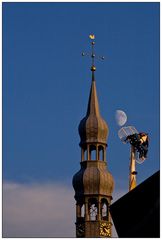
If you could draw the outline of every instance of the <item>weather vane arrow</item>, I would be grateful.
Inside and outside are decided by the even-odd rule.
[[[100,59],[104,60],[104,56],[96,56],[94,50],[95,40],[94,42],[95,38],[95,35],[94,34],[90,34],[89,37],[92,41],[91,40],[92,49],[91,54],[82,52],[82,56],[90,56],[92,58],[92,62],[91,71],[95,71],[96,69],[95,65],[94,64],[94,60],[96,59]]]

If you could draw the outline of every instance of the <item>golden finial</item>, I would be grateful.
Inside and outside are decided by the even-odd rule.
[[[95,39],[95,35],[94,34],[90,34],[89,37],[91,39]]]
[[[95,40],[94,42],[95,36],[94,34],[90,34],[89,37],[92,41],[91,43],[92,49],[92,53],[91,54],[87,54],[83,52],[82,55],[83,56],[91,56],[92,60],[92,63],[91,70],[93,73],[96,69],[95,65],[94,64],[94,60],[96,57],[94,50]],[[97,58],[104,60],[104,56],[98,56]]]

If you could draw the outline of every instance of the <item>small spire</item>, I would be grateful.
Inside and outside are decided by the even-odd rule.
[[[97,57],[94,51],[94,47],[95,43],[94,41],[95,37],[94,35],[89,35],[90,39],[92,40],[91,44],[92,48],[91,54],[88,54],[82,53],[82,56],[90,56],[92,60],[91,70],[92,72],[92,79],[90,92],[86,116],[82,119],[79,125],[79,132],[81,140],[80,145],[87,143],[94,143],[98,142],[103,144],[107,144],[107,139],[109,130],[107,125],[105,121],[101,116],[100,113],[98,100],[96,86],[95,76],[95,72],[96,68],[94,62],[95,59],[98,58],[103,60],[105,58],[103,57]]]
[[[92,114],[98,116],[100,116],[99,107],[98,99],[97,94],[96,85],[94,75],[94,71],[92,71],[92,81],[90,93],[89,98],[88,104],[87,113],[86,115],[88,116]]]
[[[94,71],[92,71],[92,82],[96,80],[95,79]]]

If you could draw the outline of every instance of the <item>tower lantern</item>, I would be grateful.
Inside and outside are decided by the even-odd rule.
[[[94,40],[92,43],[92,64],[91,68],[92,74],[92,79],[90,92],[86,116],[82,119],[79,125],[80,144],[81,152],[81,161],[80,163],[81,167],[79,171],[74,175],[73,180],[73,186],[75,191],[76,209],[76,237],[111,237],[112,234],[111,231],[112,226],[110,213],[109,208],[112,198],[112,194],[114,186],[114,182],[113,178],[111,174],[107,169],[106,155],[107,139],[109,130],[105,120],[101,117],[99,109],[99,105],[97,95],[95,77],[94,73],[96,69],[94,65],[94,58],[96,57],[94,53]],[[83,56],[86,54],[82,54]]]

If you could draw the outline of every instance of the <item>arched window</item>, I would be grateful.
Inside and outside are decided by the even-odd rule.
[[[85,147],[81,149],[81,161],[83,161],[87,160],[87,148]]]
[[[83,204],[81,208],[81,217],[84,218],[85,216],[85,204]]]
[[[76,208],[77,212],[77,221],[81,222],[84,221],[85,215],[85,204],[84,204],[80,202],[79,203],[78,202],[76,206],[77,210]]]
[[[104,161],[104,147],[103,146],[99,146],[98,149],[98,160],[100,160]]]
[[[102,199],[101,202],[101,219],[104,220],[108,220],[108,203],[106,199]]]
[[[90,199],[89,200],[89,212],[90,220],[93,221],[97,220],[98,209],[97,204],[97,200],[94,198]]]
[[[96,146],[94,145],[90,145],[90,150],[89,148],[90,152],[90,160],[96,160]]]

